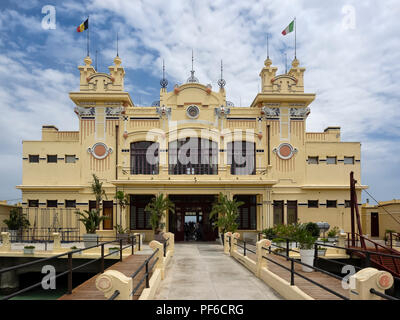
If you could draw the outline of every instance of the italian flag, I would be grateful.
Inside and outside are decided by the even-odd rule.
[[[294,24],[295,24],[294,20],[282,31],[282,35],[285,35],[293,31],[294,29]]]

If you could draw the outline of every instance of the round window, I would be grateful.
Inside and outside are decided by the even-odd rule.
[[[199,108],[197,106],[193,105],[192,105],[187,108],[187,116],[193,119],[197,118],[199,114]]]
[[[290,159],[297,150],[293,148],[290,144],[286,143],[281,143],[277,149],[277,152],[278,156],[282,159]]]
[[[93,145],[93,147],[88,149],[89,152],[97,159],[102,159],[106,158],[111,151],[111,148],[108,148],[104,143],[100,142],[97,143]]]

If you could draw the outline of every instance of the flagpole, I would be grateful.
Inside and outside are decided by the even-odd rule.
[[[294,25],[295,29],[295,59],[297,59],[296,54],[296,48],[297,50],[296,45],[296,32],[297,26],[296,17],[294,17],[294,21],[295,27]]]
[[[87,56],[90,56],[90,46],[89,48],[90,38],[89,34],[90,32],[90,27],[89,27],[88,27],[87,37]],[[88,17],[88,25],[89,26],[89,16]]]
[[[269,36],[267,32],[267,59],[269,59]]]

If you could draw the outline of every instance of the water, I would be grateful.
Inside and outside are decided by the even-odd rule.
[[[67,293],[67,276],[65,275],[56,279],[56,289],[52,289],[44,290],[41,285],[38,287],[21,294],[9,300],[56,300],[62,296]],[[40,273],[27,273],[19,276],[20,285],[19,290],[30,286],[41,281],[44,275]],[[92,273],[75,273],[73,276],[73,288],[81,284],[96,275]],[[0,299],[7,294],[0,295]]]

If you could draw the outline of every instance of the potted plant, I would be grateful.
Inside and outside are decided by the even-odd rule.
[[[127,244],[128,243],[129,233],[129,229],[127,228],[123,228],[123,226],[119,224],[118,224],[113,228],[116,230],[117,236],[117,240],[123,239],[123,244]]]
[[[78,220],[81,221],[84,225],[86,230],[86,234],[83,234],[83,236],[84,244],[85,248],[93,246],[97,244],[98,240],[98,236],[96,233],[96,231],[100,225],[100,224],[103,220],[108,219],[108,217],[102,216],[100,216],[99,210],[94,209],[89,211],[88,210],[84,210],[84,212],[76,211],[75,213],[81,216],[82,217]]]
[[[244,204],[244,202],[235,200],[236,199],[229,200],[226,195],[220,193],[217,198],[212,207],[212,209],[209,215],[210,219],[216,218],[213,224],[214,228],[218,228],[220,231],[220,240],[222,245],[224,242],[224,234],[227,232],[236,232],[238,225],[237,221],[239,216],[239,207]]]
[[[276,237],[276,229],[274,228],[268,228],[266,229],[265,229],[261,232],[264,234],[265,238],[271,240]]]
[[[22,212],[19,208],[12,208],[10,211],[9,219],[2,220],[7,226],[11,236],[11,241],[17,241],[17,237],[19,230],[20,232],[24,229],[29,227],[30,226],[30,222],[29,221]]]
[[[120,249],[119,247],[111,247],[108,249],[110,254],[115,255],[117,255],[119,253]]]
[[[273,239],[272,238],[272,242],[276,247],[281,249],[281,248],[285,249],[286,247],[286,239],[277,237]]]
[[[24,254],[34,254],[34,252],[35,246],[24,246]]]
[[[145,211],[150,212],[150,224],[153,230],[154,234],[154,239],[158,241],[164,241],[162,234],[162,231],[165,226],[165,222],[162,222],[165,216],[166,210],[173,214],[175,213],[175,207],[173,203],[166,197],[162,193],[156,197],[152,198],[150,202],[145,206]]]
[[[327,249],[326,247],[318,246],[317,252],[318,250],[318,256],[325,256]]]
[[[76,211],[75,213],[81,216],[80,220],[84,225],[87,233],[83,235],[84,244],[85,248],[96,245],[98,241],[98,236],[96,233],[96,231],[99,227],[102,221],[103,221],[109,218],[100,215],[101,209],[101,203],[104,196],[107,200],[107,197],[103,188],[103,182],[100,182],[97,176],[93,173],[93,181],[91,185],[91,188],[96,200],[96,209],[88,210],[84,210],[84,212]]]
[[[80,249],[78,247],[74,246],[73,246],[69,248],[73,251]],[[82,252],[83,251],[79,251],[78,253],[77,251],[77,254],[81,254]]]
[[[332,228],[328,231],[327,236],[328,236],[328,240],[329,242],[333,242],[337,241],[337,239],[339,232],[339,228],[336,226]]]
[[[299,246],[300,252],[301,262],[308,265],[313,266],[314,258],[314,251],[313,247],[318,237],[319,233],[319,230],[317,226],[318,232],[318,236],[314,226],[309,223],[305,224],[301,224],[296,226],[296,230],[294,233],[294,237]],[[306,272],[312,272],[313,270],[312,268],[302,265],[302,270]]]

